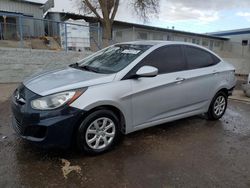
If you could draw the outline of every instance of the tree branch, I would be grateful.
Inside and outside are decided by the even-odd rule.
[[[108,22],[110,22],[108,9],[108,5],[107,0],[98,0],[101,7],[101,9],[103,16],[103,21],[107,23]]]
[[[83,3],[87,3],[86,4],[89,8],[96,16],[101,22],[102,20],[102,18],[101,17],[96,10],[89,1],[90,0],[83,0]]]
[[[115,0],[113,11],[110,19],[111,19],[112,24],[113,22],[118,9],[119,4],[119,0]]]

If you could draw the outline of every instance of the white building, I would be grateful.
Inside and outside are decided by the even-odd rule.
[[[126,42],[136,40],[167,40],[182,41],[189,42],[201,45],[208,48],[212,50],[218,51],[222,48],[224,44],[228,39],[223,37],[219,37],[211,35],[194,33],[175,30],[173,29],[162,28],[145,25],[125,22],[115,20],[113,24],[112,35],[112,39],[111,43],[122,42]],[[45,18],[51,20],[55,22],[62,22],[66,21],[70,19],[75,20],[84,20],[89,23],[90,27],[90,32],[89,30],[91,41],[91,47],[93,50],[97,43],[99,47],[102,47],[101,40],[102,42],[102,31],[103,29],[101,24],[95,17],[91,17],[85,16],[78,14],[62,12],[54,12],[50,11],[46,14]],[[50,23],[48,31],[53,34],[58,34],[58,26],[54,23]]]
[[[245,46],[250,45],[250,28],[245,28],[243,29],[231,30],[215,32],[211,33],[208,33],[215,36],[224,37],[230,38],[230,41],[233,42],[240,43]]]
[[[209,34],[214,36],[221,37],[225,37],[229,39],[229,41],[224,45],[223,50],[220,54],[223,57],[231,63],[236,67],[236,73],[247,75],[250,73],[250,28],[245,28],[243,29],[231,30],[214,32]]]

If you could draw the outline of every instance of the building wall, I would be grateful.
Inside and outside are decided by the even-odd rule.
[[[39,4],[35,4],[25,3],[17,2],[9,0],[0,0],[0,11],[4,11],[16,13],[22,13],[26,15],[31,16],[35,18],[38,18],[42,19],[43,17],[43,10]]]
[[[250,46],[242,46],[242,44],[238,42],[237,42],[227,41],[229,42],[225,42],[221,50],[215,51],[218,54],[225,60],[232,64],[233,64],[236,69],[236,73],[239,74],[248,75],[250,72]]]
[[[16,19],[15,24],[10,32],[16,33],[17,36],[20,36],[19,30],[20,31],[19,25],[20,26],[19,14],[22,14],[26,17],[22,17],[21,25],[22,25],[23,30],[23,34],[26,38],[43,36],[44,34],[44,22],[40,20],[35,20],[32,18],[41,19],[43,18],[43,10],[39,4],[33,4],[21,2],[17,2],[9,0],[0,0],[0,17],[7,16],[7,25],[8,23],[8,18],[12,18]],[[5,11],[6,12],[10,13],[7,15],[5,15]]]
[[[233,35],[225,35],[224,37],[230,38],[231,43],[232,42],[235,42],[242,43],[242,40],[246,40],[250,41],[250,32],[249,34],[245,34]]]
[[[221,50],[216,52],[227,61],[234,65],[236,69],[236,73],[241,74],[247,74],[247,76],[250,72],[250,34],[241,34],[237,35],[227,35],[223,36],[226,37],[230,38],[230,40],[224,44]],[[242,40],[247,40],[248,42],[248,44],[246,45],[242,45]]]
[[[200,45],[201,45],[209,49],[217,51],[221,49],[223,45],[224,41],[222,40],[216,39],[212,39],[208,37],[204,37],[193,35],[189,35],[178,33],[173,30],[172,32],[170,31],[167,32],[144,29],[133,27],[135,28],[128,28],[114,25],[113,32],[113,38],[114,42],[126,42],[136,40],[165,40],[178,41],[194,43]]]
[[[50,20],[51,20],[50,22],[46,22],[45,27],[46,33],[50,36],[56,37],[60,37],[60,23],[58,22],[61,22],[61,18],[59,13],[48,13],[45,18],[45,19]]]

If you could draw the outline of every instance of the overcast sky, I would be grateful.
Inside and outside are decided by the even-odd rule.
[[[133,12],[132,8],[128,4],[129,0],[122,0],[121,6],[119,7],[118,12],[116,19],[121,21],[132,22],[150,25],[157,26],[165,28],[174,26],[178,30],[197,32],[201,33],[208,32],[223,30],[235,29],[244,28],[250,27],[250,0],[182,0],[160,0],[160,11],[157,17],[152,17],[148,23],[143,23]],[[55,7],[52,11],[61,11],[79,13],[79,12],[76,6],[75,0],[55,0]],[[36,0],[41,2],[46,0]]]

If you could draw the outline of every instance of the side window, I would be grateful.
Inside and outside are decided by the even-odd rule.
[[[188,68],[190,69],[194,69],[211,66],[216,64],[220,61],[217,57],[210,53],[206,51],[195,47],[185,46],[186,57],[187,59]]]
[[[137,68],[139,68],[145,65],[153,66],[159,69],[159,74],[174,72],[181,71],[186,69],[186,66],[185,59],[182,52],[181,46],[174,45],[172,46],[167,46],[161,47],[157,49],[152,52],[141,61],[137,66]]]

